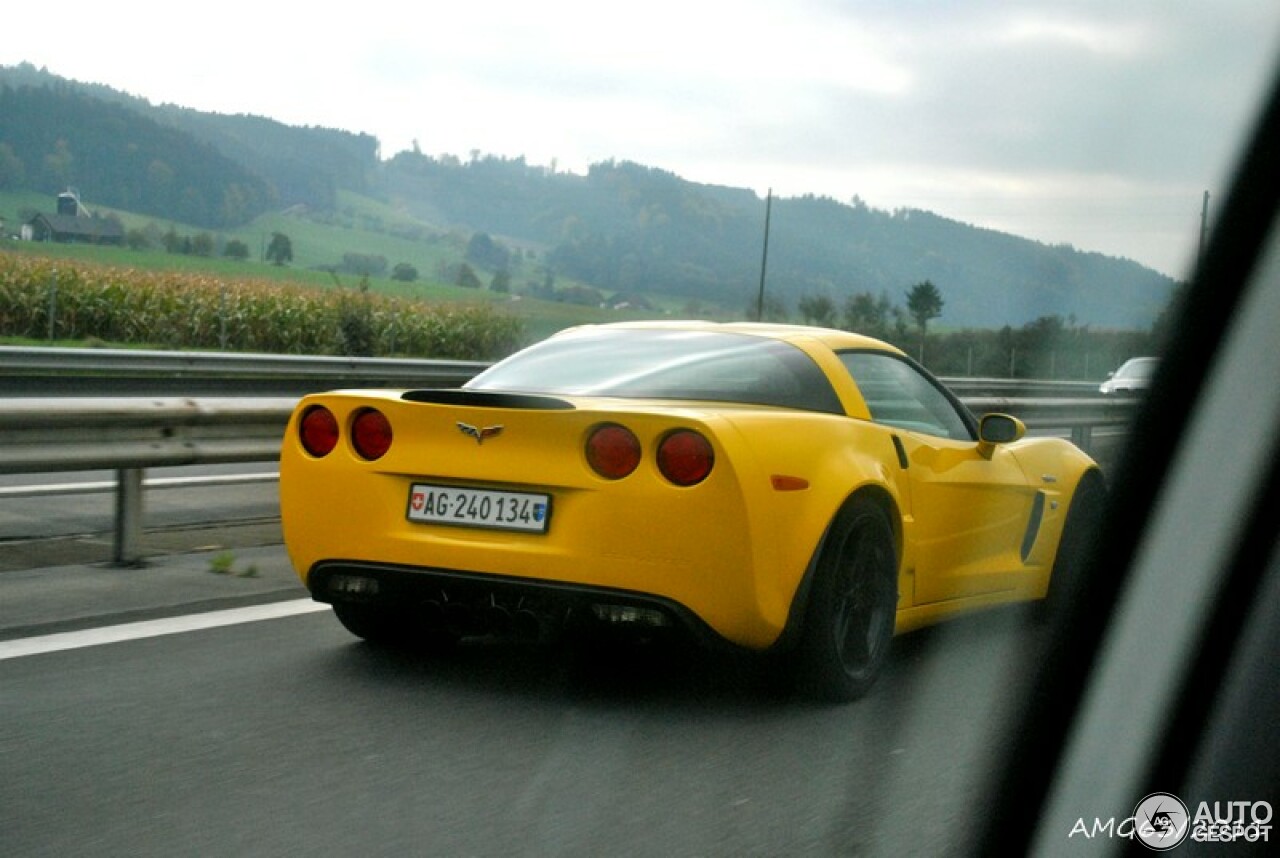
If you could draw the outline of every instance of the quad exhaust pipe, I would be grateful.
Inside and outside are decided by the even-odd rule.
[[[464,636],[492,635],[527,640],[543,640],[564,624],[564,616],[548,610],[537,610],[521,601],[514,605],[502,604],[492,593],[476,603],[451,599],[442,592],[438,598],[425,600],[420,606],[424,621],[430,625]]]

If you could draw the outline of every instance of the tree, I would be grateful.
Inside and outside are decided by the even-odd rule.
[[[176,229],[172,225],[162,238],[162,244],[168,254],[180,254],[186,252],[184,248],[184,237],[177,233]],[[187,241],[189,246],[189,238]]]
[[[213,255],[215,244],[214,236],[206,232],[196,234],[192,239],[191,246],[191,254],[197,256],[204,257],[208,257]]]
[[[836,316],[836,308],[832,299],[825,294],[803,296],[799,301],[797,307],[802,317],[806,323],[829,327],[834,323]]]
[[[940,316],[944,302],[938,289],[931,281],[926,280],[912,287],[907,294],[907,308],[911,318],[915,321],[921,338],[919,359],[923,364],[924,358],[924,344],[927,333],[927,326],[929,321]]]
[[[248,258],[250,252],[247,244],[239,239],[232,239],[227,241],[223,253],[225,257],[238,260],[244,260]]]
[[[469,264],[463,262],[459,269],[456,281],[456,285],[466,288],[480,289],[483,285],[479,278]]]
[[[419,272],[417,268],[411,264],[403,262],[395,264],[390,278],[399,282],[415,282],[419,277]]]
[[[377,254],[366,254],[350,252],[343,254],[342,271],[358,275],[363,277],[380,276],[386,271],[388,263],[385,257]]]
[[[144,230],[133,228],[126,231],[126,245],[133,250],[141,250],[151,247],[151,242]]]
[[[776,322],[788,322],[788,312],[785,302],[780,298],[771,294],[765,294],[763,303],[761,321]],[[752,301],[745,311],[744,318],[754,319],[756,315],[756,302]]]
[[[853,295],[846,299],[843,316],[844,326],[847,330],[886,340],[890,337],[890,318],[893,307],[887,293],[882,293],[878,298],[869,291]]]
[[[293,254],[291,241],[287,235],[279,232],[273,232],[271,240],[265,251],[265,258],[278,266],[282,266],[293,259]]]
[[[0,190],[17,190],[23,187],[26,181],[26,172],[24,164],[7,143],[0,143]]]
[[[496,271],[491,279],[490,290],[496,293],[505,294],[510,293],[511,277],[510,273],[506,268]]]
[[[509,267],[510,251],[485,232],[474,233],[469,241],[464,258],[469,262],[482,267],[497,270]]]
[[[57,139],[54,152],[46,154],[43,159],[44,175],[44,184],[48,186],[65,187],[71,182],[75,160],[65,139]]]

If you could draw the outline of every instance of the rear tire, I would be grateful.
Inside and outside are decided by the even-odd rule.
[[[798,653],[798,689],[808,695],[825,701],[848,702],[863,696],[881,672],[894,630],[898,598],[897,587],[898,558],[892,531],[883,511],[868,499],[854,499],[834,520],[818,561]]]

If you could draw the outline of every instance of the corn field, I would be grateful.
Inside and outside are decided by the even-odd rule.
[[[96,340],[177,349],[220,349],[249,352],[307,354],[398,355],[444,359],[495,360],[521,345],[522,325],[518,319],[484,304],[436,304],[372,294],[364,290],[306,288],[256,280],[231,280],[202,274],[138,270],[0,253],[0,336],[56,340]]]

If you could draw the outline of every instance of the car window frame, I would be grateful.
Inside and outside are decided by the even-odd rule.
[[[959,442],[976,442],[978,438],[978,420],[960,399],[925,368],[907,355],[882,350],[862,348],[836,350],[836,355],[860,395],[870,417],[871,422],[896,429]],[[849,356],[870,356],[894,362],[908,370],[912,376],[924,382],[924,389],[929,389],[938,394],[938,399],[949,408],[948,414],[954,415],[963,430],[963,436],[928,431],[913,421],[896,421],[877,416],[873,397],[868,397],[866,387],[859,379],[845,359]],[[917,399],[918,403],[932,414],[927,404]],[[914,391],[904,389],[904,393],[915,398]]]

